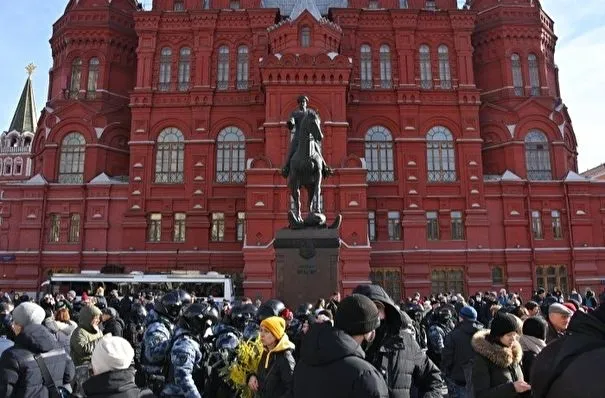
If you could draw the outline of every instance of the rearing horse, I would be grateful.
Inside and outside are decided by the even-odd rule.
[[[299,140],[297,148],[289,163],[288,187],[290,188],[295,207],[293,213],[295,223],[302,226],[304,222],[301,216],[300,188],[305,187],[308,194],[309,211],[312,213],[321,213],[320,202],[323,158],[321,154],[317,149],[316,142],[321,143],[323,136],[320,125],[320,120],[317,114],[313,112],[308,112],[300,122],[300,131],[298,135]]]

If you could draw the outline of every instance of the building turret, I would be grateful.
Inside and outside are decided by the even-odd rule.
[[[25,68],[28,76],[26,81],[9,128],[0,135],[0,181],[10,181],[26,179],[30,176],[31,168],[30,150],[33,139],[38,117],[35,101],[32,80],[32,74],[36,68],[34,64],[30,64]]]
[[[559,96],[557,70],[554,60],[556,39],[553,21],[542,8],[539,0],[473,0],[467,2],[467,7],[477,12],[477,23],[473,34],[474,62],[477,87],[482,90],[482,106],[480,114],[482,137],[484,141],[483,154],[484,171],[486,175],[502,175],[507,169],[520,177],[532,180],[556,180],[564,178],[570,170],[577,171],[576,160],[576,140],[568,113]]]

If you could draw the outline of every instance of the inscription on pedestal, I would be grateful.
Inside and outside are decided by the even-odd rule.
[[[299,230],[283,229],[277,233],[274,245],[276,253],[277,296],[292,308],[306,302],[314,302],[320,297],[329,297],[333,291],[338,290],[338,265],[340,241],[338,230],[320,229],[303,229]]]

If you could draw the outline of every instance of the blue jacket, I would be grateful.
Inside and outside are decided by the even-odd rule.
[[[154,311],[151,311],[148,316],[147,327],[144,334],[143,339],[144,350],[143,355],[143,369],[147,374],[161,375],[165,364],[167,360],[174,327],[167,318],[163,317]]]
[[[186,329],[178,328],[175,333],[170,355],[171,370],[168,377],[166,386],[162,392],[162,396],[192,398],[201,398],[201,394],[198,389],[194,380],[194,373],[198,373],[202,358],[202,354],[199,342]]]

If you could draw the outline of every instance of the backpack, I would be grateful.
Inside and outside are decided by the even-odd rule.
[[[62,386],[56,386],[48,368],[44,360],[44,356],[50,356],[62,354],[66,352],[62,349],[57,349],[49,352],[45,354],[34,355],[34,359],[38,365],[43,379],[44,386],[47,388],[50,398],[68,398],[72,397],[72,394]]]

